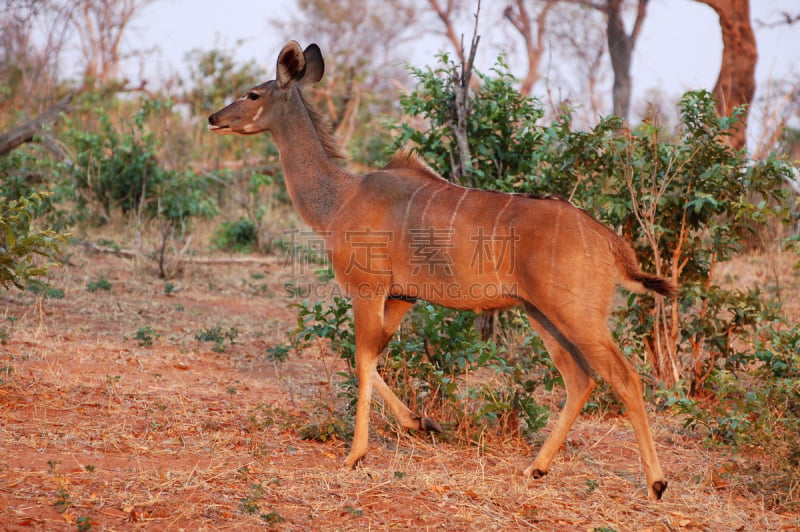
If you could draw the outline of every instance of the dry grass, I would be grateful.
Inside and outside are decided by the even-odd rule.
[[[745,495],[747,478],[737,458],[720,449],[706,449],[698,439],[680,430],[680,421],[666,413],[652,414],[654,434],[671,486],[660,503],[647,502],[635,438],[625,419],[580,418],[547,478],[530,483],[520,473],[532,451],[519,442],[488,441],[483,448],[451,446],[426,437],[376,430],[365,465],[353,471],[340,468],[347,451],[346,441],[312,442],[300,439],[299,430],[331,395],[323,366],[336,369],[337,359],[326,353],[308,353],[278,367],[266,358],[266,349],[279,342],[296,321],[283,296],[283,284],[291,278],[278,261],[262,266],[191,266],[176,284],[179,292],[165,296],[163,282],[126,260],[108,256],[90,256],[76,249],[71,265],[55,272],[56,284],[66,290],[64,300],[39,300],[30,294],[6,293],[0,299],[0,313],[10,338],[0,349],[0,519],[2,530],[205,530],[252,530],[272,527],[288,530],[379,529],[512,530],[800,530],[800,519]],[[216,325],[238,329],[237,342],[220,354],[195,339],[196,331]],[[139,345],[135,333],[147,325],[158,334],[151,347]],[[112,283],[111,291],[86,292],[86,284],[101,275]],[[541,398],[543,404],[557,404],[562,390]]]
[[[796,253],[784,252],[773,250],[767,253],[759,252],[738,257],[733,260],[719,265],[716,274],[720,283],[729,288],[757,287],[766,295],[777,299],[788,317],[800,320],[800,269],[794,268],[800,261]]]

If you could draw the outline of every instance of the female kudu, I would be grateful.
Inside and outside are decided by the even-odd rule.
[[[608,330],[607,319],[617,283],[639,292],[649,289],[668,296],[676,291],[672,282],[641,271],[631,248],[621,237],[566,201],[554,198],[538,198],[463,188],[443,179],[412,154],[397,154],[386,167],[363,176],[351,174],[332,163],[331,159],[342,157],[324,120],[304,102],[302,87],[321,80],[325,66],[318,46],[311,44],[304,52],[297,42],[290,42],[281,50],[277,64],[277,79],[254,87],[244,96],[209,117],[209,129],[215,133],[249,135],[270,131],[280,153],[288,193],[300,214],[324,239],[338,283],[352,299],[356,339],[356,368],[359,385],[353,444],[345,465],[354,467],[367,452],[369,411],[373,386],[404,428],[441,431],[436,421],[414,415],[392,392],[376,371],[379,356],[416,298],[456,309],[487,310],[523,304],[532,326],[544,342],[565,383],[567,400],[550,435],[524,474],[538,478],[544,475],[594,386],[594,370],[610,384],[626,406],[641,450],[650,498],[659,499],[666,487],[646,418],[639,376],[619,351]]]

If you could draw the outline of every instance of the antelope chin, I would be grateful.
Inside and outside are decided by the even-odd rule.
[[[207,128],[210,131],[216,134],[223,135],[229,134],[233,134],[233,132],[229,126],[208,125]]]

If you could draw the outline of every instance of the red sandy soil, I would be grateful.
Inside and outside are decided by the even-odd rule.
[[[742,460],[723,449],[707,449],[700,437],[683,432],[681,421],[668,412],[650,412],[654,435],[670,485],[662,502],[648,502],[634,435],[626,419],[581,416],[547,478],[531,482],[520,473],[535,450],[519,442],[490,442],[480,448],[449,445],[429,436],[389,430],[379,410],[374,415],[370,454],[359,469],[342,469],[349,442],[334,439],[325,443],[302,440],[299,429],[335,399],[336,372],[344,369],[336,356],[322,347],[294,355],[280,366],[267,357],[267,349],[282,342],[297,320],[283,285],[292,278],[279,258],[258,264],[188,265],[170,295],[147,264],[73,248],[70,264],[51,273],[51,283],[64,290],[64,299],[43,299],[29,292],[10,291],[0,294],[0,331],[5,333],[0,359],[0,530],[349,530],[353,529],[446,530],[800,530],[800,518],[748,495]],[[215,326],[239,331],[234,343],[225,342],[223,352],[213,352],[213,344],[195,339],[196,332]],[[540,397],[555,411],[564,391],[557,389]],[[103,277],[111,283],[110,290],[86,291],[88,282]],[[153,346],[144,345],[135,335],[146,326],[154,332]]]

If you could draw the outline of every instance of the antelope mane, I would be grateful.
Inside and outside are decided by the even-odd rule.
[[[318,111],[311,105],[307,102],[301,90],[299,92],[303,103],[307,111],[319,139],[327,155],[332,158],[342,159],[346,158],[334,137],[330,122]]]

